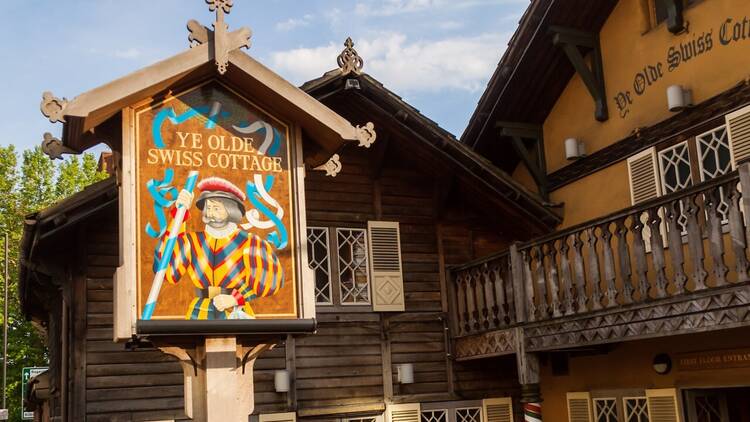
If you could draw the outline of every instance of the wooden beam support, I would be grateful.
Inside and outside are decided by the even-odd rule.
[[[683,13],[684,4],[683,0],[656,0],[661,2],[667,11],[667,28],[671,33],[676,34],[683,32],[686,28]]]
[[[510,138],[514,149],[524,164],[536,183],[540,194],[545,200],[549,199],[548,185],[546,171],[546,161],[544,153],[544,146],[543,131],[542,126],[523,123],[511,122],[497,122],[496,127],[500,129],[499,136]],[[536,149],[536,153],[530,152],[523,141],[525,139],[534,141]]]
[[[603,68],[599,38],[597,34],[556,26],[551,26],[549,30],[553,37],[553,44],[562,48],[564,52],[583,81],[595,103],[595,117],[599,122],[608,120],[608,113]],[[581,48],[592,50],[591,67],[587,64],[581,52]]]

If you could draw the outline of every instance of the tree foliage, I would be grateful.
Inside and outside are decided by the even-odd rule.
[[[0,147],[0,251],[2,250],[3,235],[7,233],[9,238],[8,269],[9,278],[8,325],[8,365],[6,395],[8,408],[10,412],[10,421],[21,421],[21,376],[22,368],[28,366],[47,366],[48,358],[44,340],[39,331],[22,315],[18,294],[18,257],[24,216],[47,207],[95,182],[108,177],[106,173],[98,171],[97,161],[93,154],[84,154],[81,158],[74,156],[59,162],[52,161],[38,148],[23,151],[19,164],[19,155],[14,146]],[[0,261],[5,259],[0,252]],[[3,314],[0,310],[0,322]]]

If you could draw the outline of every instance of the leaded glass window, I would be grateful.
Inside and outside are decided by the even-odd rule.
[[[455,410],[456,422],[481,422],[481,408],[477,407],[472,407],[470,408],[459,408]]]
[[[616,398],[597,398],[593,400],[594,405],[595,417],[596,422],[618,422],[617,409],[617,402]]]
[[[691,186],[692,183],[690,157],[688,145],[687,141],[685,141],[659,152],[659,161],[662,189],[664,194],[669,194]]]
[[[444,409],[440,409],[436,410],[425,410],[421,411],[421,415],[420,420],[422,422],[448,422],[447,417],[447,411]]]
[[[329,233],[327,228],[313,227],[308,227],[307,231],[308,251],[308,263],[315,275],[315,294],[316,304],[321,305],[332,305],[331,272],[329,254]]]
[[[625,397],[623,399],[625,422],[649,422],[649,418],[647,400],[645,397]]]
[[[336,229],[338,249],[339,283],[341,298],[341,304],[346,305],[353,305],[370,304],[368,257],[366,234],[366,229],[342,229]]]

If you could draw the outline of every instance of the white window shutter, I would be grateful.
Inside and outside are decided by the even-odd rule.
[[[400,243],[399,222],[371,221],[368,224],[368,236],[373,297],[373,310],[379,312],[405,312],[405,304]]]
[[[569,422],[592,422],[591,400],[589,392],[568,392],[567,396],[568,418]]]
[[[635,205],[661,196],[662,192],[657,162],[657,156],[655,148],[651,147],[643,151],[628,158],[627,162],[629,177],[629,182],[631,197],[631,205]],[[646,252],[651,252],[651,233],[650,228],[647,224],[647,214],[641,214],[641,220],[644,225],[642,235]],[[662,221],[661,228],[662,239],[665,245],[667,241],[666,225]]]
[[[646,390],[647,403],[649,414],[649,418],[650,422],[681,422],[679,406],[677,396],[677,390],[673,388],[664,389]]]
[[[402,404],[389,404],[386,408],[386,422],[420,422],[420,417],[421,407],[420,403],[406,403]]]
[[[730,148],[732,167],[734,169],[737,163],[746,160],[750,157],[750,105],[727,115],[725,117]]]
[[[484,422],[513,422],[513,416],[512,399],[508,396],[503,398],[495,398],[485,399],[482,401],[484,420]]]
[[[275,413],[259,414],[259,422],[296,422],[296,412],[287,412],[285,413]]]

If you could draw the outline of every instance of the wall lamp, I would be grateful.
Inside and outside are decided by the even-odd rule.
[[[410,384],[414,383],[414,366],[410,362],[406,364],[401,364],[397,365],[397,382],[401,384]]]
[[[693,106],[693,97],[692,90],[679,85],[672,85],[667,88],[668,109],[672,112],[679,112],[689,107]]]
[[[288,370],[276,370],[274,373],[274,383],[275,391],[279,393],[288,392],[290,388],[290,375]]]
[[[586,157],[586,150],[584,142],[578,139],[574,138],[567,138],[564,142],[566,158],[568,160],[574,160]]]

